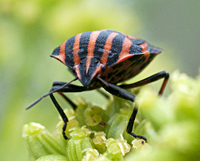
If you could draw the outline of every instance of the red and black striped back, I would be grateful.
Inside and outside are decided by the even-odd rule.
[[[100,75],[107,81],[110,82],[115,83],[126,80],[132,77],[144,69],[148,64],[157,54],[162,51],[158,48],[153,47],[146,42],[142,40],[136,38],[129,35],[126,35],[116,31],[110,30],[99,30],[97,31],[93,31],[81,33],[72,37],[67,40],[57,48],[54,51],[51,56],[59,60],[70,68],[72,69],[76,66],[80,78],[80,67],[79,63],[86,58],[82,63],[84,62],[86,72],[83,74],[87,74],[89,69],[92,76],[90,77],[95,77],[94,73],[97,74],[101,71]],[[99,69],[98,68],[98,72],[93,68],[91,72],[90,68],[91,62],[95,60],[91,58],[97,58],[106,68],[104,72]]]
[[[90,54],[89,57],[94,57],[100,59],[102,59],[102,63],[107,66],[111,66],[117,62],[120,58],[120,53],[123,49],[125,46],[125,48],[130,47],[127,50],[129,54],[141,54],[142,49],[138,46],[135,46],[130,39],[127,38],[126,35],[120,33],[116,31],[110,30],[100,30],[98,31],[94,31],[82,33],[74,36],[70,38],[62,44],[57,48],[56,48],[51,56],[56,58],[58,59],[66,65],[71,68],[72,68],[74,64],[76,64],[75,60],[80,62],[81,59],[85,58]],[[75,56],[72,52],[77,52],[78,50],[78,55],[79,59],[78,60],[73,57]],[[93,54],[89,53],[88,52],[91,48],[95,48],[93,50]],[[127,45],[128,43],[129,45],[128,47]]]

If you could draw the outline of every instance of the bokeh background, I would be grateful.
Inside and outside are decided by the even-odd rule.
[[[77,33],[94,30],[105,29],[112,29],[144,39],[152,44],[161,48],[165,51],[155,59],[144,71],[130,81],[135,81],[160,71],[165,70],[172,72],[177,69],[188,74],[190,76],[194,77],[198,74],[200,58],[200,0],[167,0],[169,1],[159,0],[101,0],[97,1],[91,0],[36,0],[32,1],[24,0],[1,0],[0,3],[0,160],[8,161],[13,160],[28,160],[29,156],[25,141],[22,137],[22,128],[24,124],[34,121],[45,125],[49,130],[53,130],[58,120],[58,113],[48,97],[46,98],[33,108],[27,111],[24,109],[32,102],[44,94],[50,89],[52,82],[56,80],[69,82],[73,77],[62,63],[49,57],[54,48],[58,46],[64,41]],[[101,105],[106,105],[105,101],[97,92],[93,91],[80,94],[69,94],[67,95],[75,101],[79,96],[83,96],[86,100]],[[62,99],[58,98],[64,108],[68,106]],[[154,83],[155,89],[157,89],[160,83]]]

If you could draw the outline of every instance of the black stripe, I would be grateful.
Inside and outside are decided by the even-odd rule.
[[[81,76],[82,75],[84,75],[86,71],[86,63],[87,59],[83,59],[83,61],[82,59],[78,66],[80,71]],[[82,73],[83,73],[84,74],[82,74]]]
[[[78,54],[80,59],[82,59],[86,57],[88,53],[88,45],[90,40],[90,36],[92,32],[93,31],[89,32],[86,32],[82,33],[81,38],[80,36],[79,50]]]
[[[108,56],[108,59],[106,64],[108,67],[111,66],[116,63],[119,57],[119,53],[121,52],[124,39],[125,39],[125,36],[121,34],[116,35],[114,38],[113,37],[111,51]]]
[[[149,44],[148,43],[147,50],[148,51],[151,53],[150,50],[151,52],[152,46]]]
[[[150,49],[148,51],[150,51],[150,54],[161,53],[162,51],[161,49],[155,47],[153,47],[149,45],[148,46]],[[149,47],[150,46],[150,47]],[[150,47],[151,47],[151,48]]]
[[[139,45],[140,45],[144,43],[146,41],[143,40],[131,38],[128,38],[134,43],[132,44]]]
[[[104,50],[103,50],[107,39],[109,35],[113,32],[115,31],[109,30],[106,31],[104,31],[100,32],[100,33],[96,41],[95,46],[94,53],[94,57],[100,59],[102,56],[104,52]]]
[[[80,71],[81,79],[80,78],[81,83],[85,86],[88,86],[90,83],[92,79],[92,76],[96,70],[100,63],[98,59],[96,58],[86,58],[82,59],[78,66]],[[88,72],[86,74],[86,67],[87,61],[88,59],[92,59],[91,60]]]
[[[98,59],[94,58],[91,58],[90,66],[89,69],[88,74],[92,76],[96,70],[99,65],[99,63],[100,63]]]
[[[55,48],[53,52],[50,56],[53,57],[58,56],[60,51],[60,46],[56,48]]]
[[[66,43],[65,46],[65,54],[66,58],[65,56],[65,62],[68,67],[72,68],[74,66],[73,55],[73,47],[75,40],[75,36],[74,36],[70,38],[69,38]]]
[[[138,45],[132,44],[129,51],[129,54],[134,54],[132,55],[136,54],[135,55],[139,54],[143,54],[142,51],[142,47],[141,47]]]

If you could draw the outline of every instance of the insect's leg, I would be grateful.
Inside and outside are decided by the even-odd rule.
[[[119,97],[129,100],[133,102],[135,101],[135,96],[131,94],[125,90],[121,88],[116,85],[109,83],[105,82],[104,80],[99,77],[97,77],[102,83],[103,84],[103,88],[110,93]],[[132,113],[128,123],[126,131],[127,131],[127,133],[136,138],[140,138],[146,141],[148,140],[144,137],[139,135],[137,135],[134,133],[132,133],[133,126],[135,119],[138,109],[136,105],[135,106]]]
[[[63,86],[64,82],[61,82],[57,83],[53,83],[53,85],[50,91],[55,91],[53,90],[60,89],[56,91],[70,103],[71,100],[66,97],[62,92],[81,92],[86,90],[86,88],[81,86],[78,86],[70,84],[69,85],[64,87],[61,89],[58,88],[61,86]],[[68,139],[66,135],[65,136],[65,132],[67,125],[68,119],[63,110],[56,100],[52,93],[51,92],[50,97],[51,99],[57,109],[63,120],[64,124],[62,130],[63,137],[66,139]],[[72,102],[71,102],[72,107],[75,106],[74,109],[76,108],[76,105]]]
[[[156,81],[160,79],[164,78],[164,80],[159,92],[159,95],[163,95],[162,94],[168,81],[169,77],[169,73],[165,71],[161,71],[161,72],[155,74],[140,81],[136,82],[132,84],[124,85],[122,85],[118,86],[124,89],[133,88],[148,84],[149,83]]]
[[[77,106],[74,102],[61,92],[58,92],[58,94],[68,102],[75,111],[77,107]]]
[[[77,107],[77,105],[72,101],[65,95],[61,92],[58,92],[58,94],[68,102],[75,111]],[[54,80],[52,87],[55,86],[61,86],[67,83],[64,82],[56,81],[55,82]]]
[[[53,93],[58,92],[81,92],[87,90],[87,88],[85,87],[78,86],[70,84],[71,83],[79,78],[77,78],[77,77],[71,81],[67,83],[61,82],[58,83],[54,83],[50,91],[46,94],[41,97],[26,108],[27,109],[28,109],[32,107],[39,102],[44,98],[50,95],[50,97],[52,101],[56,107],[64,122],[63,129],[62,134],[63,132],[63,136],[66,140],[67,138],[65,134],[66,127],[67,125],[68,119],[60,105],[58,103],[53,95]]]
[[[63,84],[67,84],[63,82],[60,82],[60,84],[53,84],[52,88],[52,87],[50,92],[52,91],[56,91],[56,92],[82,92],[82,91],[86,91],[87,89],[86,87],[83,86],[77,86],[78,85],[68,84],[68,85],[62,88],[59,87],[63,86]],[[62,85],[61,83],[63,83]],[[58,90],[57,90],[58,89]]]
[[[51,99],[58,111],[63,120],[64,124],[62,129],[62,133],[65,140],[66,139],[67,141],[68,138],[65,134],[66,127],[67,125],[68,119],[60,105],[58,103],[53,95],[54,94],[50,94],[50,97]]]
[[[137,104],[135,104],[134,108],[128,123],[126,131],[127,131],[127,133],[136,138],[138,138],[143,139],[146,143],[147,141],[146,137],[139,135],[134,134],[136,133],[132,133],[132,131],[134,123],[138,110]]]
[[[66,97],[63,93],[59,92],[60,95],[72,106],[74,110],[77,108],[77,105],[73,103],[70,99]],[[107,99],[108,99],[111,97],[103,91],[99,89],[96,89],[98,93],[99,93],[104,97]],[[54,81],[53,84],[53,86],[62,85],[64,84],[64,82],[56,81]]]

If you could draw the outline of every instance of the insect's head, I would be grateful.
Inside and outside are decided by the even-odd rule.
[[[92,57],[85,57],[81,59],[77,58],[79,59],[76,60],[73,55],[74,54],[68,53],[66,55],[65,50],[62,50],[61,45],[55,49],[51,55],[51,57],[53,57],[57,59],[70,68],[76,75],[80,81],[85,87],[89,87],[90,84],[94,77],[100,73],[102,69],[103,69],[106,67],[102,64],[101,64],[99,59]]]
[[[74,71],[82,84],[87,87],[89,87],[90,84],[94,77],[100,73],[102,68],[104,65],[101,64],[99,60],[100,59],[94,58],[83,58],[78,65],[74,66]]]

